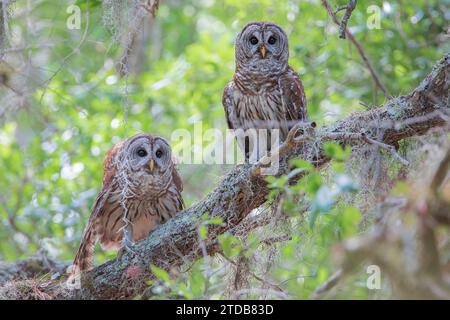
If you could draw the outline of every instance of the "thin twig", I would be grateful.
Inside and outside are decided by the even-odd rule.
[[[89,26],[89,11],[87,11],[86,14],[86,22],[85,29],[84,31],[81,39],[77,46],[67,55],[62,59],[62,63],[60,64],[58,68],[48,79],[43,82],[44,87],[40,96],[39,102],[42,103],[42,101],[50,84],[53,80],[63,68],[64,68],[71,57],[77,54],[79,54],[80,50],[86,39],[88,34]]]
[[[344,39],[346,39],[346,35],[347,25],[350,17],[353,11],[356,7],[357,0],[350,0],[348,4],[346,5],[337,7],[335,14],[340,11],[345,10],[345,11],[344,15],[340,24],[339,38]]]
[[[364,133],[342,132],[337,132],[335,133],[328,133],[321,136],[322,139],[327,140],[340,140],[344,141],[351,140],[360,140],[373,145],[377,146],[390,152],[392,156],[404,165],[407,166],[409,165],[409,162],[398,154],[394,146],[381,142],[369,137]]]
[[[380,79],[378,75],[375,71],[364,50],[359,42],[355,38],[351,32],[345,27],[345,34],[354,45],[357,49],[357,50],[375,82],[376,86],[380,88],[388,99],[392,97],[388,90],[383,84]],[[337,18],[335,14],[327,0],[322,0],[322,4],[326,9],[329,15],[332,19],[336,25],[340,26],[341,24]]]
[[[390,152],[392,156],[404,165],[406,166],[410,165],[408,161],[402,157],[400,155],[396,150],[394,146],[386,144],[368,137],[364,134],[361,134],[363,140],[369,143],[377,146]]]
[[[326,293],[336,286],[339,281],[343,278],[344,274],[343,270],[341,269],[340,269],[335,272],[322,284],[316,288],[311,297],[313,299],[319,299]]]
[[[368,123],[370,124],[370,126],[380,127],[384,129],[389,129],[400,130],[406,127],[417,124],[429,121],[435,119],[441,119],[449,124],[450,124],[450,116],[443,110],[438,109],[426,114],[406,119],[400,122],[386,121],[381,122],[383,123],[377,122]]]
[[[269,245],[269,246],[274,244],[276,243],[288,241],[292,240],[292,238],[291,236],[286,234],[287,235],[278,236],[276,237],[272,237],[261,240],[260,244]]]

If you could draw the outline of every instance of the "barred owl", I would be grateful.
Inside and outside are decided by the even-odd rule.
[[[242,129],[236,135],[240,148],[244,150],[246,159],[252,158],[256,160],[266,153],[272,147],[274,131],[278,134],[280,143],[285,140],[290,129],[298,122],[307,120],[306,99],[302,83],[298,75],[288,64],[289,53],[288,48],[288,39],[286,33],[277,25],[271,22],[251,22],[244,27],[237,37],[235,45],[235,59],[236,67],[234,76],[231,82],[225,87],[222,101],[227,119],[228,127],[235,130]],[[250,132],[254,130],[267,132],[258,138]]]
[[[90,218],[84,232],[83,237],[72,267],[72,274],[88,270],[91,268],[95,243],[99,241],[104,249],[125,247],[129,249],[134,242],[144,238],[159,224],[163,223],[172,217],[183,208],[182,189],[182,181],[172,160],[171,149],[168,143],[163,138],[141,133],[115,145],[107,154],[104,163],[104,172],[102,189],[97,198]]]

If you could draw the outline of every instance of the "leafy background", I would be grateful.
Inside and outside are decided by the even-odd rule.
[[[50,256],[63,260],[72,260],[96,195],[101,186],[102,162],[105,153],[115,143],[139,131],[157,133],[169,139],[176,128],[193,132],[194,124],[201,121],[204,128],[226,128],[221,98],[223,88],[234,74],[234,37],[247,22],[254,20],[272,20],[285,28],[290,40],[290,64],[300,75],[305,87],[310,118],[319,124],[330,123],[350,113],[382,104],[386,98],[376,88],[356,49],[346,40],[339,39],[337,29],[318,0],[263,0],[259,1],[235,0],[163,1],[154,20],[148,15],[139,27],[139,35],[129,56],[134,62],[128,76],[121,76],[117,64],[124,52],[135,1],[76,1],[81,10],[81,30],[69,30],[66,25],[67,7],[75,1],[49,1],[38,0],[13,2],[9,22],[10,38],[0,65],[0,259],[10,261],[31,256],[43,248]],[[328,151],[335,159],[332,170],[324,175],[311,171],[304,185],[287,187],[283,178],[271,180],[274,196],[282,191],[287,195],[283,205],[287,215],[293,217],[288,225],[279,227],[294,230],[292,240],[279,244],[274,259],[272,249],[261,246],[261,238],[266,232],[239,239],[225,235],[221,241],[228,258],[256,256],[275,265],[267,271],[254,269],[287,289],[289,297],[305,298],[333,272],[331,253],[333,244],[364,230],[363,215],[357,207],[333,199],[351,197],[359,188],[345,172],[346,151],[329,144]],[[450,19],[449,0],[419,1],[359,1],[348,25],[361,44],[390,93],[396,95],[407,93],[430,71],[431,66],[449,50],[448,25]],[[199,261],[185,274],[175,280],[162,270],[155,270],[161,279],[154,287],[162,296],[173,295],[190,298],[209,297],[224,298],[225,259]],[[208,193],[230,167],[221,165],[179,165],[185,184],[184,197],[188,206]],[[350,289],[343,297],[368,297],[379,294],[366,290],[364,269],[359,277],[348,282]],[[301,205],[294,198],[300,192],[305,192],[314,206],[305,222],[298,216]],[[368,29],[366,24],[371,15],[366,8],[371,5],[377,5],[381,13],[381,29]],[[97,250],[96,264],[114,257],[116,253]],[[302,170],[312,170],[301,161],[295,164]],[[346,1],[331,1],[333,6],[342,5]]]

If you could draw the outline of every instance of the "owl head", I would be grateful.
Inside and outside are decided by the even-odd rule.
[[[157,191],[162,189],[169,183],[172,176],[173,165],[171,149],[168,143],[163,137],[140,133],[125,140],[117,153],[116,163],[118,171],[119,181],[123,186],[126,185],[132,189],[133,193],[145,193],[149,191]]]
[[[248,23],[238,35],[236,41],[236,68],[244,68],[250,72],[265,72],[284,71],[288,66],[288,60],[289,56],[288,47],[288,39],[286,34],[281,27],[271,22],[256,21]]]

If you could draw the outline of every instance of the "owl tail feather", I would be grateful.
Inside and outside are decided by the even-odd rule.
[[[79,282],[80,274],[83,272],[92,269],[93,255],[96,239],[96,235],[91,225],[89,225],[84,233],[80,246],[76,254],[73,264],[69,270],[70,274],[67,283],[71,285],[75,285]]]

